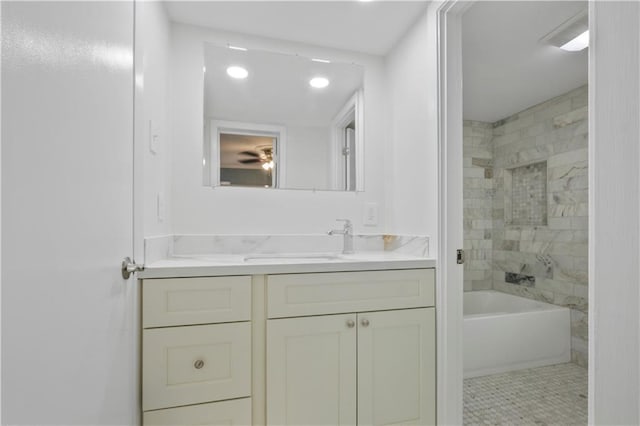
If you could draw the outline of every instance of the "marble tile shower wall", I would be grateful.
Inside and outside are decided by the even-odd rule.
[[[531,298],[571,308],[572,336],[572,360],[581,365],[587,365],[588,261],[588,185],[587,153],[588,139],[587,106],[587,85],[489,125],[493,130],[492,139],[488,143],[492,148],[492,225],[488,230],[491,236],[491,253],[486,260],[492,271],[491,287],[496,290]],[[520,197],[523,183],[536,190],[530,194],[531,221],[512,221],[515,208],[518,217],[522,216],[522,202],[514,202]],[[487,127],[486,123],[465,123],[465,166],[467,149],[472,153],[474,129]],[[478,235],[471,219],[469,231],[465,230],[465,245],[473,246],[473,237]],[[484,289],[487,285],[471,280],[464,289]],[[538,210],[542,202],[546,207],[546,217],[541,217]],[[539,192],[541,178],[546,184],[546,192]],[[474,268],[481,265],[471,263],[470,278],[474,278]],[[467,206],[467,190],[465,186],[465,215]],[[465,183],[473,183],[468,181],[465,167]]]
[[[482,122],[465,120],[463,124],[463,170],[464,244],[466,258],[464,266],[464,291],[492,289],[493,272],[491,263],[493,246],[492,242],[493,182],[493,128],[491,124]]]

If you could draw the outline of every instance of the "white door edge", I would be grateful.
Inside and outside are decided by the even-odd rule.
[[[446,0],[437,10],[438,86],[439,215],[438,220],[439,245],[438,252],[436,290],[437,322],[437,424],[447,425],[462,424],[463,418],[463,367],[462,362],[463,340],[462,304],[463,284],[463,266],[456,263],[456,249],[463,247],[462,188],[462,75],[461,50],[461,16],[472,3],[456,0]]]

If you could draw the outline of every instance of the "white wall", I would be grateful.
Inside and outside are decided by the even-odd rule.
[[[385,180],[389,177],[385,146],[389,144],[386,132],[387,111],[383,61],[378,57],[267,39],[218,32],[202,28],[173,24],[172,29],[172,65],[171,112],[173,131],[173,180],[172,203],[173,231],[177,234],[245,234],[322,233],[336,226],[335,218],[349,218],[353,220],[356,232],[384,232],[386,222],[383,209],[380,213],[379,226],[363,228],[362,224],[365,202],[377,202],[381,208],[385,205]],[[256,188],[211,188],[202,186],[203,114],[203,41],[225,43],[288,53],[298,52],[313,57],[330,57],[343,61],[353,61],[365,66],[365,191],[361,193],[291,190],[268,190]]]
[[[332,135],[330,127],[308,126],[287,126],[286,171],[286,188],[293,189],[329,188],[331,184],[329,177],[329,154]]]
[[[135,124],[136,138],[136,167],[141,168],[138,172],[137,176],[142,184],[136,188],[141,196],[136,197],[138,213],[141,221],[141,226],[144,237],[171,234],[171,167],[172,163],[171,118],[169,114],[170,56],[170,25],[163,4],[159,2],[136,2],[136,120]],[[150,139],[153,135],[157,137],[157,148],[154,154],[150,149]],[[158,195],[164,199],[164,214],[158,214]]]
[[[395,47],[386,60],[389,88],[391,119],[391,143],[387,145],[387,158],[391,159],[392,167],[387,177],[387,210],[389,230],[396,233],[413,233],[430,235],[432,239],[432,247],[437,247],[438,156],[437,133],[437,77],[435,39],[435,9],[430,7]]]

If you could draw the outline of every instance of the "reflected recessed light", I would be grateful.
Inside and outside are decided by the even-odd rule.
[[[580,51],[588,47],[589,43],[589,30],[587,30],[577,36],[560,47],[560,49],[573,52]]]
[[[206,73],[206,66],[203,66],[203,72]]]
[[[248,72],[245,68],[238,66],[231,66],[227,68],[227,74],[231,77],[237,79],[243,79],[247,77],[248,76]]]
[[[315,58],[310,59],[315,62],[324,63],[331,63],[331,61],[330,60]]]
[[[245,51],[249,50],[247,48],[236,46],[228,45],[228,48],[234,50]]]
[[[329,81],[327,78],[323,77],[314,77],[316,78],[312,78],[309,82],[310,86],[311,86],[315,88],[324,88],[328,86],[329,85]]]

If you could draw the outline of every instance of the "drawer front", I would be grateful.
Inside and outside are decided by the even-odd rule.
[[[251,322],[194,326],[143,330],[143,375],[142,379],[143,393],[143,411],[249,396],[251,392]]]
[[[200,425],[202,426],[235,425],[244,426],[252,424],[251,409],[251,399],[248,398],[226,401],[160,410],[143,413],[143,426],[150,426]]]
[[[268,294],[267,308],[268,318],[276,318],[325,314],[434,306],[435,273],[433,269],[417,269],[411,270],[330,273],[272,275],[267,278]]]
[[[232,277],[182,278],[174,279],[153,279],[143,280],[143,328],[199,324],[249,320],[251,316],[251,276],[246,276]]]

